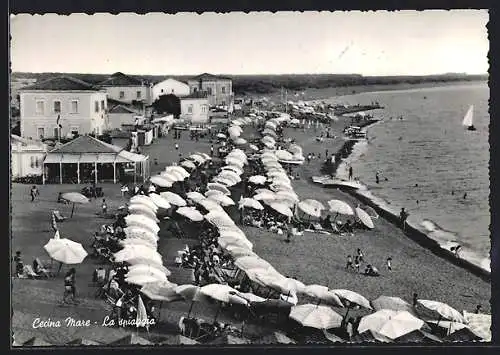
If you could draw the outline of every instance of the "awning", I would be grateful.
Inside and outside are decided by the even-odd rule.
[[[115,163],[130,163],[147,161],[149,157],[144,155],[132,153],[124,150],[117,154],[115,153],[81,153],[71,154],[67,153],[63,154],[59,153],[48,153],[43,164],[60,163],[66,164],[87,163],[110,164]]]
[[[57,164],[61,162],[62,156],[61,154],[52,154],[48,153],[45,158],[45,159],[43,163],[46,164],[50,164],[57,163]]]

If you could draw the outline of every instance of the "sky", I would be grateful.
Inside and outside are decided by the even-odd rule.
[[[266,12],[215,14],[178,13],[174,15],[159,13],[140,15],[132,13],[111,14],[33,15],[18,14],[10,18],[12,71],[21,72],[54,72],[110,74],[119,71],[129,74],[158,75],[193,75],[204,72],[216,74],[296,74],[317,73],[377,75],[423,75],[449,73],[485,74],[488,70],[487,56],[489,47],[487,35],[488,12],[484,10],[428,10],[424,11],[320,12]]]

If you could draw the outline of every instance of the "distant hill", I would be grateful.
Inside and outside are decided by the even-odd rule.
[[[313,88],[320,89],[332,87],[341,87],[365,85],[380,85],[409,84],[436,83],[459,81],[482,81],[487,80],[488,75],[467,75],[463,73],[444,73],[446,74],[421,76],[364,76],[357,74],[295,74],[273,75],[231,75],[223,74],[233,79],[233,90],[236,95],[251,94],[267,94],[283,88],[294,91],[300,91],[309,88]],[[64,75],[68,75],[91,83],[96,84],[108,78],[111,74],[58,73],[26,73],[14,72],[11,79],[24,79],[31,78],[39,80],[44,80],[55,76]],[[130,75],[130,76],[156,83],[167,78],[173,78],[181,81],[185,81],[194,76],[178,75]]]

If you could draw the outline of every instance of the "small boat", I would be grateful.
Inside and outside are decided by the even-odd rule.
[[[473,105],[470,105],[468,110],[463,120],[463,126],[467,127],[467,130],[471,131],[475,131],[476,129],[474,125],[473,124]]]

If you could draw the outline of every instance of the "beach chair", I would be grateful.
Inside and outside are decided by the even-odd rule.
[[[25,276],[20,278],[22,278],[39,279],[40,277],[41,276],[36,273],[35,273],[31,265],[24,265],[23,270],[23,276]]]
[[[61,215],[59,210],[55,210],[52,212],[55,218],[56,222],[62,222],[68,218]]]
[[[50,267],[46,267],[44,263],[38,258],[35,258],[36,264],[38,265],[38,269],[36,271],[37,274],[41,276],[42,275],[48,278],[52,277],[53,275]]]

